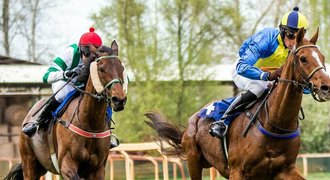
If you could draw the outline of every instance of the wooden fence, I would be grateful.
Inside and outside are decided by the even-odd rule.
[[[182,180],[184,180],[187,178],[185,174],[183,161],[178,158],[171,157],[165,156],[161,154],[159,145],[154,142],[147,143],[138,143],[122,144],[119,146],[110,150],[108,158],[110,176],[110,180],[115,180],[115,173],[114,166],[116,162],[120,161],[124,161],[125,165],[125,174],[126,180],[135,180],[135,172],[134,168],[137,161],[146,161],[152,163],[154,174],[154,179],[159,180],[160,169],[159,164],[162,164],[162,179],[169,180],[169,166],[172,165],[173,173],[171,176],[173,180],[177,180],[179,172]],[[303,166],[303,174],[306,178],[308,174],[308,159],[313,158],[330,158],[330,153],[325,154],[302,154],[298,155],[298,159],[301,158]],[[7,161],[10,168],[15,162],[19,162],[21,160],[18,158],[12,158],[0,157],[0,161]],[[215,180],[219,175],[217,171],[213,167],[210,170],[210,179]],[[148,151],[153,151],[157,152],[158,156],[142,155],[137,155],[136,152],[143,152],[138,154],[143,154]],[[59,176],[48,174],[43,177],[43,179],[60,179]]]

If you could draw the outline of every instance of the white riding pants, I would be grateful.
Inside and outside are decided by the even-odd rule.
[[[232,74],[233,80],[237,87],[242,90],[246,91],[249,90],[259,98],[267,88],[269,84],[273,84],[271,83],[273,82],[269,81],[255,80],[244,77],[238,74],[236,70],[236,66],[238,62],[238,59],[233,65]]]
[[[52,87],[53,93],[55,93],[61,88],[62,88],[55,96],[55,98],[59,103],[64,102],[62,101],[66,98],[67,94],[73,90],[74,90],[74,86],[73,88],[70,84],[65,85],[65,86],[63,85],[67,82],[65,81],[59,80],[61,81],[58,81],[54,83],[52,83]]]

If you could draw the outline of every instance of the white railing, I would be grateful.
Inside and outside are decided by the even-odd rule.
[[[161,163],[163,168],[163,178],[161,179],[168,180],[169,178],[169,164],[171,164],[173,168],[173,179],[176,180],[178,175],[178,169],[180,173],[183,180],[186,179],[184,168],[183,161],[178,158],[169,157],[162,155],[160,149],[159,145],[155,142],[151,142],[147,143],[137,143],[121,144],[117,147],[110,150],[108,158],[109,167],[110,175],[110,180],[114,180],[115,176],[114,167],[114,163],[117,161],[125,161],[125,172],[126,180],[135,180],[134,161],[146,161],[150,162],[153,167],[154,171],[154,179],[159,180],[159,163]],[[303,174],[306,178],[308,174],[308,158],[330,158],[330,153],[326,153],[324,154],[299,154],[297,157],[302,159],[303,167]],[[8,162],[9,170],[13,165],[13,164],[20,161],[20,158],[16,158],[0,157],[0,161],[4,161]],[[132,152],[139,152],[141,151],[155,151],[159,153],[159,156],[139,155],[132,155]],[[219,176],[218,172],[214,168],[210,168],[210,179],[215,180],[217,176]],[[56,179],[56,180],[60,179],[58,175],[53,175],[48,173],[41,179]]]

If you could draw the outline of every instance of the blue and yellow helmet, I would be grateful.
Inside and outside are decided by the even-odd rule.
[[[280,25],[280,27],[282,27],[286,29],[291,29],[289,30],[297,31],[301,28],[304,27],[304,29],[307,29],[308,27],[308,22],[305,16],[299,12],[299,8],[298,7],[294,7],[293,10],[285,14],[282,18]]]

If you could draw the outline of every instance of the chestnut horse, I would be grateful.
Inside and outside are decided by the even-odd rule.
[[[189,118],[188,126],[183,132],[175,126],[168,122],[162,114],[155,112],[149,112],[145,114],[151,121],[145,122],[156,131],[160,140],[167,142],[171,146],[166,146],[162,143],[160,144],[164,153],[180,155],[187,157],[189,171],[191,179],[196,180],[202,179],[202,169],[212,167],[216,168],[223,177],[235,180],[244,179],[273,179],[277,180],[292,179],[304,179],[295,166],[296,159],[300,148],[300,143],[298,120],[299,111],[301,107],[304,88],[308,88],[311,92],[314,98],[319,101],[325,101],[330,99],[330,78],[325,69],[325,59],[317,46],[315,45],[318,37],[318,30],[309,41],[304,37],[305,33],[303,29],[300,29],[297,34],[296,43],[295,47],[289,55],[285,64],[280,78],[276,86],[270,93],[261,110],[257,116],[257,120],[250,128],[245,137],[241,135],[251,120],[243,112],[232,122],[227,135],[228,149],[228,160],[222,147],[222,140],[213,137],[208,133],[210,124],[213,120],[200,118],[197,112]],[[253,108],[248,111],[253,114],[261,103],[259,101]]]
[[[107,106],[111,106],[114,111],[119,111],[123,110],[126,102],[126,94],[123,87],[123,72],[124,68],[118,55],[118,45],[114,40],[108,52],[101,52],[92,46],[90,48],[94,55],[96,60],[90,64],[90,74],[87,81],[85,89],[80,96],[73,100],[60,118],[55,123],[50,134],[48,129],[40,129],[31,139],[21,132],[19,146],[22,162],[14,166],[11,171],[5,179],[23,179],[27,180],[38,179],[48,171],[56,174],[60,174],[65,179],[105,179],[105,167],[109,151],[111,130],[105,119]],[[32,117],[32,114],[46,101],[43,98],[34,105],[24,120],[23,124],[39,116]],[[53,149],[55,153],[54,156],[49,155]],[[48,138],[51,134],[53,138]]]

